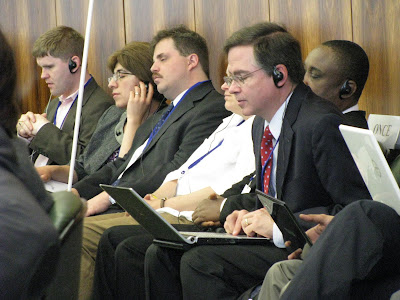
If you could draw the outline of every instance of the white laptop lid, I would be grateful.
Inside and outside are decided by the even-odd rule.
[[[396,210],[396,211],[400,216],[400,190],[388,164],[372,131],[344,125],[340,125],[339,128],[359,170],[366,185],[373,199],[374,200],[382,202]]]

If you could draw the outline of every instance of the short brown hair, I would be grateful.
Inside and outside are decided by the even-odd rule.
[[[177,26],[172,28],[159,31],[153,38],[150,44],[151,46],[151,52],[153,56],[155,47],[160,41],[165,39],[170,38],[174,41],[175,48],[179,51],[180,55],[187,56],[193,53],[199,57],[199,61],[202,69],[208,78],[209,76],[209,55],[206,40],[199,34],[189,29],[183,25]]]
[[[3,127],[9,136],[15,135],[16,133],[15,127],[20,113],[20,104],[15,95],[16,75],[16,69],[14,55],[12,50],[5,37],[0,30],[0,99],[0,126]]]
[[[302,60],[300,44],[285,28],[275,23],[267,22],[263,22],[240,29],[231,35],[226,41],[224,46],[224,50],[226,54],[234,47],[239,46],[244,46],[253,45],[254,57],[257,62],[269,76],[271,76],[276,65],[281,64],[286,66],[290,80],[294,83],[299,83],[303,81],[305,72]]]
[[[117,63],[119,63],[126,69],[138,78],[139,80],[152,83],[154,87],[155,85],[152,77],[152,73],[150,70],[153,63],[149,43],[145,42],[131,42],[121,49],[113,53],[108,59],[107,65],[111,72],[114,72],[114,69]],[[163,95],[159,94],[155,87],[153,99],[160,101],[164,99]]]
[[[62,60],[66,61],[73,56],[78,56],[82,60],[83,51],[84,45],[84,39],[82,35],[71,27],[63,26],[58,26],[48,31],[43,34],[36,40],[34,44],[32,53],[35,58],[38,58],[50,55],[53,57],[62,59]]]

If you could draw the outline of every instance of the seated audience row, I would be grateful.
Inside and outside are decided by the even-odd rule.
[[[116,103],[103,114],[89,143],[82,146],[75,170],[74,192],[88,199],[88,211],[84,226],[82,254],[80,298],[155,298],[174,297],[188,299],[231,298],[256,296],[266,273],[274,265],[265,279],[259,297],[282,294],[283,287],[299,286],[294,276],[279,273],[284,265],[294,274],[305,268],[318,270],[319,265],[306,262],[302,267],[297,259],[273,265],[286,259],[290,248],[286,249],[281,232],[267,211],[262,207],[254,193],[256,188],[285,201],[294,212],[304,228],[310,229],[309,220],[321,220],[324,229],[332,218],[322,214],[336,215],[346,206],[360,199],[370,199],[370,195],[338,129],[340,123],[366,128],[365,112],[359,111],[357,103],[367,79],[369,67],[367,56],[360,46],[348,41],[327,41],[312,51],[302,66],[300,44],[282,27],[273,23],[261,23],[238,30],[226,41],[224,49],[228,59],[227,75],[222,86],[225,93],[225,111],[221,98],[208,79],[208,55],[206,42],[199,34],[180,26],[158,32],[150,44],[133,42],[111,56],[108,65],[114,75],[108,79]],[[194,224],[217,227],[222,225],[228,234],[266,237],[272,241],[261,245],[226,245],[195,247],[187,251],[165,248],[152,243],[152,237],[130,217],[99,187],[100,183],[134,188],[149,204],[178,229],[198,229]],[[53,127],[45,116],[29,112],[21,116],[17,126],[19,135],[29,140],[34,156],[38,154],[34,142],[45,128],[63,136],[66,148],[69,140],[63,126],[74,106],[77,94],[70,86],[55,107],[52,100],[49,106],[55,109]],[[42,46],[34,54],[52,93],[56,96],[54,64],[65,68],[57,75],[73,76],[80,68],[81,53],[73,54]],[[43,180],[66,181],[69,166],[46,166],[37,169]],[[35,165],[59,163],[48,154],[36,161]],[[161,94],[171,101],[170,105],[156,112],[160,107]],[[318,247],[311,247],[312,257],[324,256]],[[46,33],[35,44],[43,43],[51,37]],[[93,79],[88,76],[85,92]],[[153,81],[157,86],[157,92],[153,91]],[[382,277],[366,276],[360,279]],[[311,213],[320,215],[307,217]],[[333,281],[332,286],[341,284]]]
[[[110,71],[113,72],[113,76],[109,78],[109,87],[112,91],[115,104],[106,110],[99,120],[96,128],[86,148],[76,161],[74,171],[74,183],[88,175],[94,173],[107,163],[114,160],[119,156],[123,157],[128,152],[130,148],[137,129],[147,118],[166,105],[163,96],[156,90],[154,91],[152,76],[150,69],[152,60],[148,43],[140,42],[132,42],[109,57],[108,64]],[[68,183],[69,166],[48,165],[41,167],[36,167],[44,182],[52,180]],[[146,87],[144,82],[148,82],[148,88]]]

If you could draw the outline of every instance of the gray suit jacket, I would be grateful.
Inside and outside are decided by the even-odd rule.
[[[75,122],[75,117],[77,105],[77,100],[72,106],[66,118],[62,129],[57,128],[52,122],[54,118],[57,108],[59,102],[58,98],[50,101],[47,112],[47,118],[50,122],[42,127],[29,145],[30,149],[34,151],[33,160],[34,162],[39,154],[41,154],[49,158],[48,164],[58,164],[60,165],[69,164],[72,150],[73,133]],[[96,126],[99,119],[103,113],[113,102],[112,98],[103,91],[97,84],[93,77],[85,88],[83,97],[79,135],[76,157],[79,157],[88,143]]]
[[[101,117],[89,143],[83,152],[76,161],[75,170],[78,176],[78,180],[80,180],[84,177],[95,172],[100,169],[103,165],[107,163],[108,158],[121,146],[120,142],[116,138],[115,128],[120,121],[121,117],[125,110],[117,107],[114,105],[107,109]],[[126,114],[124,114],[125,118],[121,121],[125,124]],[[119,134],[123,137],[123,130]]]
[[[136,162],[126,170],[121,179],[120,185],[134,188],[142,196],[155,190],[159,187],[168,173],[179,168],[189,157],[193,152],[215,129],[229,113],[225,110],[223,97],[215,91],[211,82],[207,81],[192,89],[179,104]],[[100,183],[112,184],[125,169],[136,149],[144,143],[165,110],[165,109],[151,117],[142,124],[137,131],[130,150],[124,158],[119,158],[115,161],[106,165],[97,172],[83,179],[75,185],[81,196],[89,199],[101,192]]]

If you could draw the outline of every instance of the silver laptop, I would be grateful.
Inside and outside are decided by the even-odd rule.
[[[136,192],[131,188],[120,187],[101,184],[101,188],[105,191],[142,226],[151,234],[154,236],[154,243],[167,247],[187,250],[194,245],[237,244],[266,244],[271,242],[266,238],[262,238],[242,236],[233,236],[227,233],[207,232],[182,232],[177,230],[170,224],[155,210]]]
[[[366,129],[362,129],[345,125],[340,125],[339,128],[358,168],[367,187],[371,195],[373,200],[382,202],[391,207],[400,215],[400,190],[398,185],[374,135],[372,131]]]

